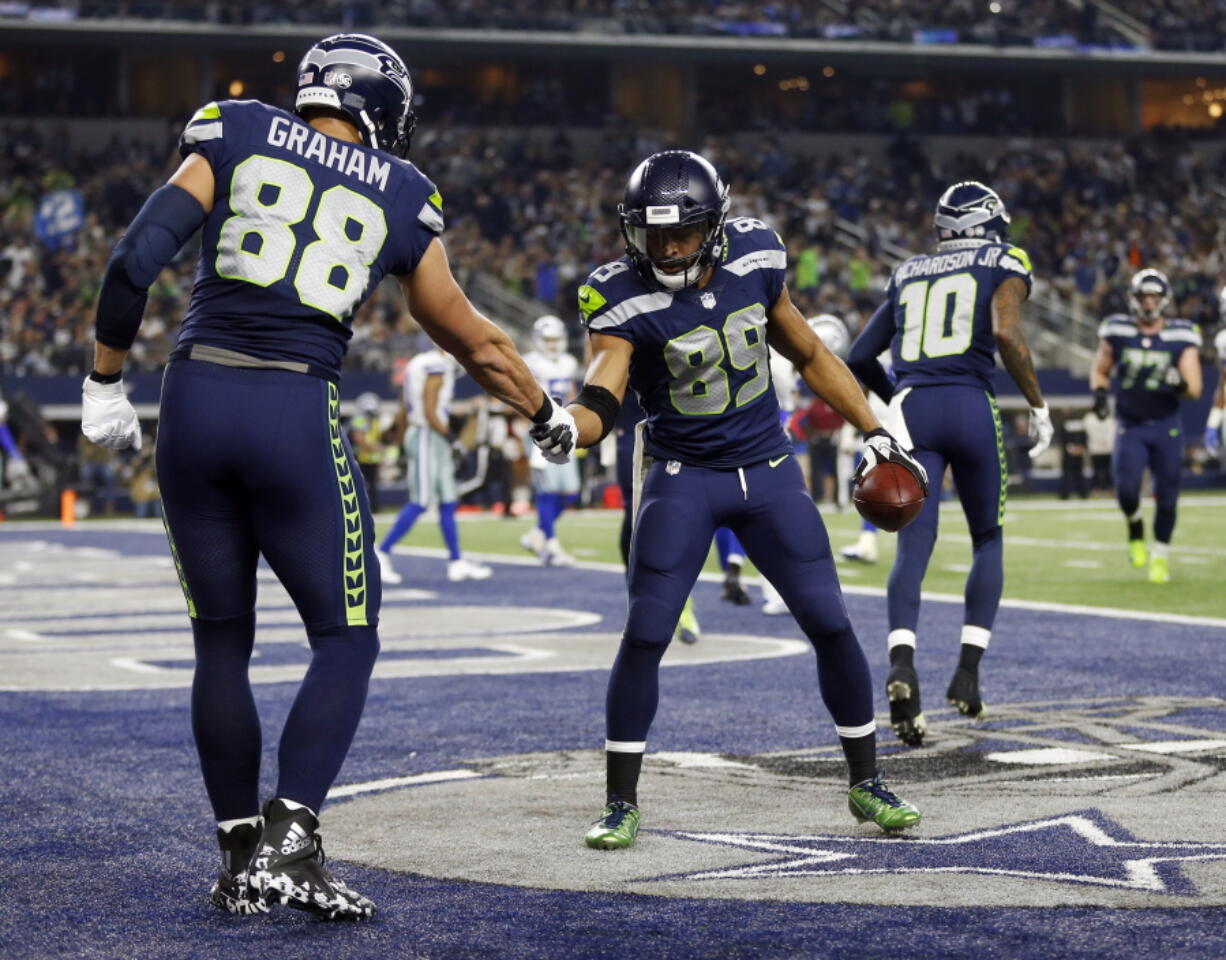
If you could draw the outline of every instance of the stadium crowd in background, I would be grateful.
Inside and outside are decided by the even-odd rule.
[[[855,330],[875,307],[892,264],[887,249],[922,250],[928,245],[931,201],[940,184],[971,176],[992,183],[1015,213],[1011,238],[1029,251],[1038,283],[1051,283],[1077,310],[1093,318],[1123,309],[1127,276],[1143,265],[1162,263],[1172,280],[1179,314],[1210,328],[1217,324],[1217,290],[1223,273],[1223,197],[1213,187],[1224,171],[1201,162],[1198,154],[1155,139],[1098,149],[1013,143],[984,158],[964,154],[940,163],[901,135],[881,160],[859,155],[812,161],[771,140],[751,155],[713,137],[700,146],[733,184],[738,212],[757,211],[790,238],[793,293],[804,312],[835,312]],[[540,300],[564,318],[573,316],[573,291],[590,265],[618,257],[623,243],[604,214],[613,207],[630,157],[661,146],[645,135],[627,137],[623,124],[607,126],[599,159],[580,165],[564,133],[542,138],[522,130],[433,129],[416,143],[415,155],[438,184],[446,202],[448,252],[460,277],[491,271],[508,290]],[[0,150],[0,221],[6,240],[0,251],[0,372],[7,376],[83,372],[99,278],[119,230],[135,213],[148,186],[164,177],[169,151],[115,142],[100,156],[76,155],[28,130],[6,130]],[[358,316],[346,367],[380,371],[413,349],[415,331],[396,290],[379,290]],[[135,369],[160,370],[172,345],[193,281],[193,252],[188,250],[152,289],[147,317],[130,361]],[[849,247],[839,240],[840,220],[864,229],[864,243]]]

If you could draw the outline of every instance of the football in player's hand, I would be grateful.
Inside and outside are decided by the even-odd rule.
[[[853,500],[861,516],[882,530],[895,533],[914,520],[922,508],[925,497],[920,483],[910,470],[901,464],[887,461],[879,464],[868,471],[853,489]]]

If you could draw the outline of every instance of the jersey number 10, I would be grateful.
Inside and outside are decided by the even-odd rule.
[[[908,362],[919,361],[921,357],[938,358],[965,353],[972,343],[974,314],[978,283],[970,273],[959,273],[941,277],[934,281],[917,281],[906,284],[899,295],[899,301],[904,308],[903,334],[900,351],[901,359]]]
[[[221,277],[241,280],[265,287],[284,279],[297,260],[292,282],[300,302],[343,322],[359,301],[369,282],[369,268],[381,251],[389,231],[383,211],[372,200],[340,184],[320,193],[311,223],[316,239],[299,248],[292,227],[307,218],[317,190],[306,169],[287,161],[257,154],[236,165],[231,180],[228,202],[233,214],[223,223],[217,245],[216,272]]]

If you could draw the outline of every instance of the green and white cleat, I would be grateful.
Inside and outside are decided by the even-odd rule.
[[[1139,569],[1146,566],[1149,557],[1144,540],[1130,540],[1128,547],[1129,558],[1132,566]]]
[[[639,809],[633,804],[613,798],[604,809],[601,816],[585,834],[585,844],[591,848],[605,850],[622,849],[630,846],[637,835],[641,817]]]
[[[891,792],[879,776],[851,786],[848,798],[850,812],[859,822],[872,821],[887,832],[901,831],[918,823],[922,817],[920,811]]]

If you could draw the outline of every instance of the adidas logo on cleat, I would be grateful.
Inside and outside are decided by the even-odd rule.
[[[281,853],[287,856],[305,849],[311,845],[312,839],[298,823],[293,823],[281,845]]]

